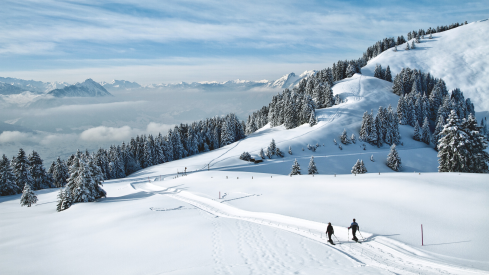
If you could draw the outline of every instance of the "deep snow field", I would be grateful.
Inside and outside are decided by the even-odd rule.
[[[57,189],[36,191],[40,202],[31,208],[19,207],[20,195],[0,197],[0,273],[5,274],[352,274],[489,274],[489,242],[487,236],[489,225],[489,174],[437,173],[437,152],[430,146],[412,139],[413,127],[400,125],[402,145],[397,146],[403,165],[401,172],[393,172],[385,163],[390,146],[376,147],[367,144],[364,151],[361,142],[345,145],[341,151],[333,140],[338,142],[343,129],[358,136],[363,111],[397,105],[398,97],[391,92],[391,83],[369,76],[367,72],[336,83],[332,90],[346,102],[330,108],[316,110],[319,124],[312,127],[306,124],[292,130],[265,127],[238,142],[210,152],[147,168],[122,179],[106,181],[103,185],[109,196],[93,203],[79,203],[60,213],[56,212]],[[239,160],[240,153],[247,151],[256,157],[260,149],[268,146],[273,137],[285,158],[266,159],[263,163],[255,164]],[[424,43],[434,47],[447,36],[458,34],[459,29],[478,27],[487,30],[488,21],[475,23],[436,35],[431,42],[422,41],[418,49],[405,54],[424,53]],[[320,175],[288,176],[293,162],[296,158],[306,174],[310,156],[314,156]],[[353,243],[347,229],[353,217],[360,225],[362,244]],[[334,225],[337,246],[327,244],[324,233],[328,221]],[[358,159],[363,159],[369,173],[355,176],[349,172]],[[465,83],[468,93],[460,86],[467,98],[487,87],[486,79],[477,81],[480,88],[473,90]],[[390,54],[389,50],[370,62],[366,69]],[[484,103],[474,101],[477,112],[487,111]],[[315,153],[306,149],[307,144],[320,145]],[[487,45],[478,54],[481,59],[489,52]],[[424,246],[421,246],[421,223],[424,229]],[[456,88],[447,81],[448,89]],[[293,155],[287,153],[290,145]],[[187,167],[187,176],[181,175]],[[388,63],[394,71],[394,63]],[[430,68],[416,67],[425,71]]]

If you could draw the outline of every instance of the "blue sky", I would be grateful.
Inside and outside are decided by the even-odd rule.
[[[90,77],[97,81],[109,81],[113,79],[123,79],[143,84],[203,81],[224,81],[237,78],[250,80],[275,79],[286,73],[325,68],[338,60],[358,58],[367,47],[385,37],[404,35],[409,31],[457,22],[481,20],[488,17],[489,8],[486,1],[244,1],[183,0],[177,1],[133,1],[129,0],[101,1],[17,1],[3,0],[0,13],[0,76],[47,81],[64,81],[73,83]]]

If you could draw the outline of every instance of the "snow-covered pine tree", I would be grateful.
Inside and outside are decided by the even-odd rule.
[[[401,158],[400,158],[396,149],[396,144],[393,144],[390,149],[390,151],[387,157],[387,166],[391,168],[392,170],[397,171],[402,167],[401,162]]]
[[[415,43],[415,41],[412,41],[411,48],[411,49],[415,49],[416,48]]]
[[[406,45],[405,50],[410,50],[409,42],[406,42]]]
[[[443,131],[439,134],[442,136],[438,144],[438,160],[439,164],[438,169],[439,172],[469,172],[467,160],[472,157],[466,145],[469,143],[469,135],[463,131],[455,110],[452,110],[445,125]]]
[[[327,107],[332,107],[334,104],[334,97],[332,89],[330,84],[326,84],[324,91],[325,95],[324,99],[325,99],[324,103],[324,107],[329,108]]]
[[[309,120],[309,126],[311,127],[317,124],[317,120],[315,115],[315,111],[314,108],[311,112]]]
[[[18,155],[12,160],[11,165],[13,169],[13,173],[15,177],[15,182],[19,189],[23,190],[26,184],[32,185],[33,183],[33,179],[30,172],[29,165],[25,152],[21,147],[19,151]]]
[[[29,168],[31,175],[33,179],[32,187],[34,190],[45,189],[49,188],[54,187],[54,185],[52,181],[52,178],[48,176],[45,169],[44,168],[42,159],[36,151],[34,151],[29,155],[28,160],[29,164],[30,164]]]
[[[349,139],[348,138],[346,129],[344,129],[344,130],[340,136],[340,141],[344,144],[346,145],[351,143]]]
[[[356,70],[354,66],[352,66],[354,65],[350,63],[347,68],[346,72],[346,76],[349,78],[353,76],[356,72]]]
[[[441,133],[443,130],[445,123],[443,116],[440,115],[438,118],[434,132],[432,136],[432,143],[434,144],[435,150],[437,150],[440,138],[442,137],[441,134]]]
[[[299,175],[301,174],[300,169],[301,171],[299,163],[298,164],[297,160],[296,158],[292,167],[291,173],[288,175]]]
[[[289,146],[288,154],[289,153],[290,155],[294,154],[292,152],[291,146]]]
[[[429,145],[431,141],[431,133],[429,125],[429,122],[427,117],[425,117],[424,122],[422,127],[421,140],[422,141],[425,143]]]
[[[467,133],[468,137],[466,147],[469,153],[469,157],[467,159],[467,164],[468,172],[475,173],[485,173],[489,172],[488,161],[489,163],[489,154],[486,150],[488,146],[488,142],[487,138],[481,131],[481,127],[477,125],[476,117],[471,114],[470,113],[468,119],[463,121],[461,126],[463,130]]]
[[[1,196],[12,195],[17,194],[21,192],[21,190],[15,183],[15,177],[13,173],[11,168],[9,159],[4,155],[3,155],[1,160],[0,161],[0,194]]]
[[[61,212],[61,211],[65,209],[63,209],[63,205],[65,194],[63,188],[59,188],[59,192],[57,196],[57,212]]]
[[[352,134],[351,137],[351,142],[355,144],[356,142],[356,138],[354,134]]]
[[[413,139],[419,141],[421,141],[422,136],[421,135],[420,127],[418,122],[416,119],[415,123]]]
[[[359,134],[359,139],[362,141],[368,141],[369,131],[369,130],[371,127],[369,124],[369,115],[367,111],[365,111],[362,118],[362,123]]]
[[[430,32],[429,39],[432,39],[433,38],[431,33]]]
[[[376,67],[374,71],[374,77],[381,79],[383,79],[382,76],[382,68],[380,64],[376,64]]]
[[[279,157],[283,158],[284,157],[284,153],[277,147],[276,148],[275,155],[277,155]]]
[[[272,141],[270,143],[269,147],[268,147],[272,153],[272,155],[274,155],[276,151],[276,144],[274,139],[272,139]]]
[[[322,108],[324,107],[323,105],[325,101],[325,97],[324,88],[319,82],[315,87],[313,91],[313,99],[316,107],[318,108]]]
[[[393,51],[396,52],[397,52],[397,45],[395,45]]]
[[[260,158],[265,159],[265,154],[263,148],[261,148],[259,154]]]
[[[267,146],[266,155],[270,160],[272,158],[275,152],[276,151],[272,151],[269,146],[268,148]]]
[[[388,67],[387,65],[385,73],[384,80],[391,82],[392,82],[392,75],[390,69],[389,65]]]
[[[356,163],[352,168],[351,173],[354,174],[362,174],[367,172],[367,170],[362,160],[358,159]]]
[[[318,174],[317,168],[314,161],[314,157],[312,155],[311,157],[308,168],[308,174]]]
[[[31,190],[30,184],[25,184],[20,201],[21,206],[26,206],[31,207],[31,205],[37,203],[38,199],[33,190]]]

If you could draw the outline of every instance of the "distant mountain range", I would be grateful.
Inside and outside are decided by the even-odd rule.
[[[27,91],[40,94],[47,93],[52,90],[62,88],[71,85],[65,82],[45,82],[30,80],[24,80],[15,78],[5,77],[0,77],[0,94],[6,95],[9,94],[16,94],[21,93]],[[4,85],[8,83],[10,85]],[[14,85],[14,88],[10,87]]]
[[[55,97],[98,97],[113,96],[106,89],[96,82],[91,79],[88,79],[81,83],[77,83],[73,85],[67,86],[61,89],[56,89],[46,93]]]
[[[271,81],[267,80],[252,81],[244,80],[234,80],[222,82],[210,81],[188,83],[184,82],[169,84],[159,84],[141,85],[137,83],[124,80],[114,80],[110,82],[102,82],[98,83],[89,78],[84,82],[71,85],[65,82],[45,82],[5,77],[0,77],[0,95],[9,95],[20,94],[27,91],[38,94],[46,94],[55,97],[97,97],[112,96],[108,91],[114,91],[138,89],[193,89],[207,91],[219,91],[238,90],[243,91],[258,88],[274,88],[279,89],[292,88],[297,85],[303,79],[313,75],[316,71],[306,71],[299,75],[292,73],[287,74],[276,80]]]

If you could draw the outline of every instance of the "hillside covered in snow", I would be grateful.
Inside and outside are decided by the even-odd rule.
[[[482,116],[487,110],[487,44],[489,21],[480,21],[420,38],[419,43],[408,41],[415,49],[404,50],[405,44],[385,49],[369,60],[351,60],[306,76],[288,75],[270,84],[286,88],[281,94],[269,95],[268,104],[250,114],[246,122],[240,122],[234,114],[178,125],[158,136],[142,135],[94,152],[78,152],[66,159],[70,170],[67,187],[35,190],[39,201],[32,207],[19,207],[20,194],[0,197],[1,228],[0,243],[0,270],[4,273],[63,273],[71,267],[83,263],[91,264],[69,271],[74,274],[140,273],[155,274],[489,274],[487,228],[489,224],[489,177],[487,173],[439,172],[438,152],[434,148],[440,139],[420,140],[420,132],[435,136],[439,120],[446,126],[456,114],[467,120]],[[378,64],[392,71],[392,78],[404,68],[411,67],[406,92],[399,96],[393,92],[393,84],[382,71],[383,79],[374,76]],[[387,158],[392,152],[395,147],[401,163],[397,172],[389,167]],[[357,235],[361,243],[354,242],[349,227],[354,217],[361,228]],[[334,245],[328,243],[325,233],[329,221],[334,227]],[[90,193],[88,185],[106,190],[106,196]],[[364,165],[362,173],[352,167],[361,161]],[[56,171],[62,164],[53,164],[50,171]],[[29,265],[22,265],[26,256],[32,261]],[[11,162],[19,167],[21,156]],[[113,86],[135,83],[113,82]],[[432,86],[425,83],[436,79]],[[460,88],[465,97],[454,88]]]

